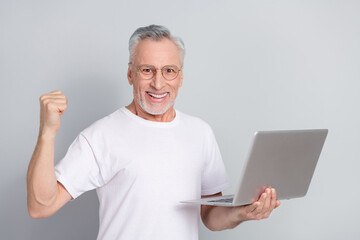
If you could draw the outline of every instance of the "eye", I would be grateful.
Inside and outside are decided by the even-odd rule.
[[[152,70],[148,68],[145,68],[141,71],[146,72],[148,73],[152,71]]]
[[[141,72],[145,74],[149,74],[153,73],[153,70],[151,68],[147,67],[142,67],[141,70]]]
[[[175,72],[175,75],[178,71],[178,69],[174,67],[168,67],[164,69],[165,71],[165,73],[170,74],[174,74]]]

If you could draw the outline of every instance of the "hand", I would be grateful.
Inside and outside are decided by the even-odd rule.
[[[280,201],[276,199],[276,192],[274,188],[267,188],[261,195],[257,201],[249,205],[244,206],[234,207],[235,213],[241,221],[254,220],[259,220],[268,218],[273,210],[279,206],[280,206]]]
[[[67,107],[67,98],[63,95],[61,91],[54,91],[47,94],[42,95],[39,100],[40,100],[40,135],[45,134],[49,134],[54,136],[60,127],[60,120],[61,116],[65,111]]]

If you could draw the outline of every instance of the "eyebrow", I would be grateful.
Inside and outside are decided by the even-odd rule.
[[[171,64],[169,65],[165,65],[159,68],[170,67],[176,67],[180,69],[182,68],[180,67],[179,67],[176,65]],[[154,65],[146,64],[140,64],[139,67],[144,66],[156,68]]]

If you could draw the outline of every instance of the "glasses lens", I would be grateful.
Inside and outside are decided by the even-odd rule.
[[[169,80],[173,80],[174,79],[178,76],[179,70],[176,66],[164,66],[162,69],[162,73],[165,79]]]
[[[153,67],[144,65],[142,66],[140,66],[139,69],[140,76],[144,79],[151,79],[154,75],[155,69]]]

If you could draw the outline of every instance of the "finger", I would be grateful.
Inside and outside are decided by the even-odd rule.
[[[52,102],[67,103],[68,101],[69,100],[65,97],[55,97],[48,99]]]
[[[260,197],[258,201],[259,203],[257,207],[255,208],[253,212],[256,214],[262,213],[260,212],[262,211],[266,198],[267,198],[267,194],[265,193],[263,193]]]
[[[62,91],[60,90],[56,90],[49,93],[50,94],[62,94]]]
[[[49,103],[46,108],[47,110],[45,111],[55,112],[59,112],[61,113],[65,111],[67,107],[66,103]]]
[[[58,105],[62,105],[62,104],[66,105],[67,103],[65,99],[58,99],[54,100],[55,99],[51,100],[45,100],[40,104],[42,105],[41,108],[48,109],[53,109],[57,107]]]
[[[251,213],[252,212],[258,207],[259,203],[260,202],[255,202],[251,204],[247,206],[246,205],[245,212],[247,213]]]
[[[40,101],[43,101],[47,99],[60,98],[62,98],[66,99],[65,95],[59,94],[49,95],[51,94],[45,94],[41,96],[40,97]]]
[[[277,199],[276,198],[276,191],[273,187],[271,190],[271,208],[273,209],[275,208]]]
[[[265,200],[264,205],[263,211],[267,211],[269,210],[272,196],[271,190],[269,189],[270,188],[266,189],[267,196]]]
[[[66,98],[66,96],[62,94],[52,94],[48,96],[53,97],[57,97]]]
[[[67,102],[66,99],[61,98],[58,98],[54,99],[49,100],[53,103],[66,103]]]
[[[276,202],[275,208],[279,207],[280,205],[280,201],[278,199]]]
[[[64,114],[67,108],[67,106],[65,105],[59,105],[58,108],[58,112],[60,115]]]
[[[50,99],[45,99],[43,102],[44,104],[49,103],[66,103],[66,99],[62,98],[48,98]]]
[[[58,95],[47,95],[44,97],[48,98],[52,98],[50,99],[54,98],[55,99],[60,98],[65,99],[66,98],[65,95],[60,94]]]

